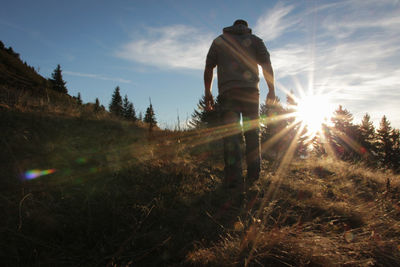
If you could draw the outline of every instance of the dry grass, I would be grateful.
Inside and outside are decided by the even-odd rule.
[[[3,131],[0,156],[2,169],[0,203],[1,218],[7,218],[0,222],[0,258],[3,265],[60,266],[155,266],[178,265],[213,266],[365,266],[398,266],[400,262],[400,197],[399,176],[386,171],[371,170],[360,164],[352,164],[330,159],[312,159],[288,163],[285,168],[273,169],[277,164],[263,162],[262,179],[245,195],[221,187],[223,165],[220,140],[207,131],[197,132],[156,131],[151,134],[139,125],[114,120],[67,116],[43,112],[24,112],[6,109],[2,111],[1,122],[6,126]],[[59,170],[53,174],[28,181],[19,181],[12,176],[33,168],[54,168]]]
[[[209,244],[198,244],[194,250],[187,255],[187,262],[195,265],[224,266],[240,266],[244,265],[255,266],[303,266],[307,265],[328,266],[366,266],[370,265],[397,266],[400,262],[400,239],[399,176],[384,172],[369,170],[364,166],[326,159],[320,160],[314,159],[291,164],[288,170],[279,177],[272,175],[264,178],[272,183],[263,182],[259,190],[265,192],[264,197],[268,198],[264,206],[260,198],[256,209],[261,213],[254,212],[240,220],[247,222],[240,232],[229,232],[221,236],[220,241]],[[392,181],[391,186],[387,191],[387,177]],[[273,188],[275,194],[267,194]]]

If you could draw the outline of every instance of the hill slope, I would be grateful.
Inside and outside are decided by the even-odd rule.
[[[6,48],[0,40],[0,84],[15,88],[29,90],[34,90],[39,91],[48,86],[47,80],[37,73],[34,68],[29,66],[21,60],[19,54],[15,53],[11,47]]]
[[[0,55],[0,217],[0,260],[3,266],[154,266],[166,265],[253,266],[326,266],[337,265],[360,266],[400,266],[400,177],[384,171],[373,171],[361,165],[354,165],[331,159],[298,160],[287,164],[264,162],[260,181],[244,194],[242,189],[228,190],[221,186],[223,168],[220,136],[209,130],[184,132],[156,131],[150,133],[140,124],[112,119],[105,111],[95,112],[91,105],[79,106],[72,97],[46,89],[43,78],[26,66],[12,50],[1,48]]]
[[[184,133],[158,132],[149,138],[145,129],[130,123],[106,120],[96,120],[3,110],[0,121],[5,125],[1,145],[1,189],[0,208],[3,220],[0,226],[1,261],[10,266],[16,265],[67,266],[75,265],[94,266],[112,264],[117,266],[136,265],[242,265],[246,263],[257,265],[396,265],[400,263],[399,243],[400,237],[399,177],[386,173],[370,171],[361,166],[330,160],[314,160],[294,162],[282,172],[270,169],[268,162],[264,163],[262,180],[254,192],[258,194],[253,202],[253,194],[244,195],[221,188],[222,163],[215,145],[209,146],[207,133]],[[38,178],[28,179],[35,169]],[[21,173],[25,178],[19,181]]]

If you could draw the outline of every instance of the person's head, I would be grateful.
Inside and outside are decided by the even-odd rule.
[[[238,25],[243,25],[247,27],[248,27],[248,25],[247,21],[240,19],[239,19],[235,21],[233,25],[235,26]]]

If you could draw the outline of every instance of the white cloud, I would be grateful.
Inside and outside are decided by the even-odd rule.
[[[67,71],[63,71],[63,74],[74,76],[90,78],[95,79],[104,80],[113,81],[121,83],[132,83],[132,81],[120,78],[107,77],[107,76],[96,74],[81,73],[77,72]]]
[[[272,9],[267,12],[257,20],[256,26],[254,28],[254,32],[259,36],[265,41],[270,41],[276,39],[284,33],[289,29],[294,27],[300,20],[300,17],[288,16],[290,12],[294,9],[293,5],[286,6],[281,3],[283,2],[278,2]]]
[[[205,58],[214,36],[209,33],[204,33],[195,28],[182,25],[174,25],[160,28],[151,28],[147,29],[147,36],[132,41],[124,45],[116,52],[116,56],[124,59],[142,63],[148,65],[165,68],[201,69],[204,68]]]
[[[260,18],[256,28],[263,29],[265,33],[264,40],[269,40],[278,48],[270,48],[272,62],[278,83],[282,79],[296,80],[300,77],[311,80],[317,90],[329,93],[335,104],[342,104],[355,115],[355,122],[359,122],[363,114],[368,112],[375,121],[375,125],[379,125],[379,120],[385,113],[395,127],[400,127],[400,110],[397,103],[400,98],[400,46],[400,19],[398,15],[400,11],[400,7],[392,1],[385,1],[385,3],[372,8],[376,1],[355,1],[343,1],[336,5],[317,6],[312,9],[296,9],[292,6],[277,5],[264,16]],[[281,46],[280,37],[285,33],[291,33],[295,31],[293,38],[285,38],[285,43]],[[267,24],[278,25],[276,29],[267,30]],[[294,85],[286,84],[289,88]],[[307,21],[301,21],[305,17]]]
[[[351,0],[325,4],[301,5],[296,2],[290,5],[279,2],[258,19],[254,29],[255,34],[267,41],[278,86],[283,80],[288,89],[296,89],[296,81],[314,84],[316,91],[329,93],[335,105],[342,104],[355,115],[355,122],[359,122],[363,114],[368,112],[378,126],[381,116],[385,113],[395,127],[400,127],[400,110],[397,103],[400,98],[400,62],[400,8],[397,0],[382,0],[378,5],[376,0]],[[116,53],[118,57],[156,67],[171,69],[185,68],[190,69],[202,69],[208,49],[215,35],[185,25],[174,25],[158,28],[148,28],[145,35],[135,39],[121,46]],[[309,85],[302,84],[304,90]]]

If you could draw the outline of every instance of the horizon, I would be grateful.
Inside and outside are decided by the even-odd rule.
[[[173,1],[128,3],[120,1],[113,3],[88,1],[56,4],[50,1],[41,1],[33,3],[28,1],[6,2],[1,12],[0,29],[3,43],[21,55],[21,59],[37,69],[43,77],[50,77],[57,64],[61,64],[69,95],[76,96],[79,91],[84,102],[94,102],[96,96],[107,109],[115,87],[120,86],[122,96],[127,95],[135,107],[137,114],[145,112],[150,96],[160,128],[173,128],[176,124],[178,115],[182,123],[189,118],[204,92],[203,75],[205,57],[213,39],[221,33],[223,27],[230,26],[238,17],[247,20],[254,33],[263,39],[270,53],[275,74],[276,94],[285,103],[286,94],[292,90],[299,99],[305,94],[326,94],[330,103],[337,108],[340,104],[354,115],[354,123],[359,123],[365,113],[369,113],[376,128],[384,114],[394,127],[400,128],[400,110],[397,106],[399,96],[400,32],[398,14],[400,7],[398,0],[370,1],[352,0],[333,3],[329,1],[304,1],[293,3],[282,1],[254,1],[252,5],[238,1],[232,2],[223,1],[213,4],[178,2]],[[265,100],[267,88],[265,81],[260,78],[260,104]],[[213,95],[217,95],[217,82],[214,78]]]

